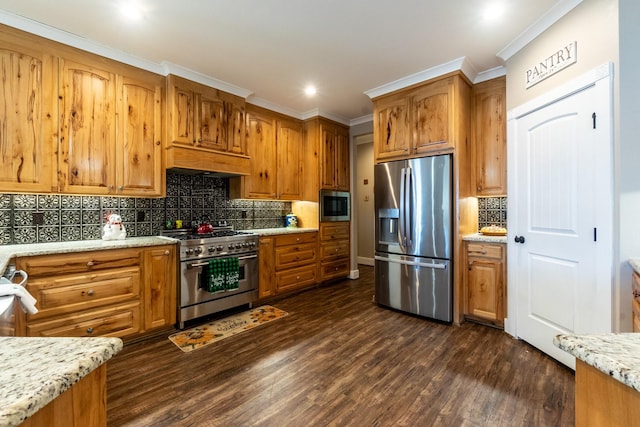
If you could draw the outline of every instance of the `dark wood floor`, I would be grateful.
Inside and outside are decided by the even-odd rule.
[[[289,316],[192,352],[184,354],[164,336],[130,344],[108,364],[108,426],[480,426],[569,426],[574,424],[574,373],[521,341],[493,328],[470,323],[458,327],[444,325],[382,308],[372,303],[373,272],[371,267],[361,266],[361,280],[339,282],[277,301],[273,305],[289,312]]]

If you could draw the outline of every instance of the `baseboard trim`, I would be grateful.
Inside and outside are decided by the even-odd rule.
[[[359,270],[357,269],[353,270],[351,270],[349,275],[348,278],[354,280],[359,278]]]
[[[361,264],[370,266],[374,266],[375,264],[374,260],[373,258],[365,257],[359,257],[357,258],[358,264]]]

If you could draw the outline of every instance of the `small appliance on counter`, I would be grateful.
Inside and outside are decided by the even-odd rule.
[[[285,216],[285,226],[288,228],[296,228],[298,225],[298,220],[296,215],[292,213],[290,213]]]

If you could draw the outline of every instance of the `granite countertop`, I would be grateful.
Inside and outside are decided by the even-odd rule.
[[[640,391],[640,333],[605,333],[603,334],[573,335],[559,335],[555,337],[553,343],[559,348],[571,354],[580,360],[606,374],[637,391]]]
[[[122,350],[123,344],[120,338],[36,338],[0,337],[0,359],[3,365],[0,377],[0,426],[16,426],[45,406],[69,388]]]
[[[629,262],[633,269],[636,273],[640,274],[640,259],[630,259]]]
[[[491,243],[502,243],[507,244],[507,236],[492,236],[484,235],[480,233],[475,233],[473,234],[466,235],[461,238],[465,241],[471,241]]]
[[[172,238],[161,236],[151,236],[147,237],[132,237],[121,240],[111,240],[107,241],[99,240],[89,240],[69,242],[61,242],[9,245],[0,246],[0,273],[5,270],[11,258],[16,257],[77,252],[96,250],[124,248],[152,246],[156,246],[178,242],[178,240]]]
[[[273,235],[286,234],[296,233],[311,232],[316,232],[319,230],[316,228],[305,228],[289,227],[291,228],[283,227],[278,228],[255,229],[241,230],[244,231],[255,233],[261,236]]]

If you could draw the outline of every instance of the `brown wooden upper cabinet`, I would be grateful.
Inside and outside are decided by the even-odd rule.
[[[460,127],[465,121],[465,114],[468,114],[468,103],[470,86],[460,74],[454,74],[374,99],[374,135],[375,161],[383,161],[442,153],[451,152],[456,148]]]
[[[58,156],[58,188],[62,193],[109,195],[162,196],[162,106],[163,76],[136,70],[130,70],[131,77],[117,71],[116,67],[110,67],[110,61],[87,55],[80,58],[60,59],[59,107],[60,145]]]
[[[349,133],[348,129],[340,125],[321,120],[320,125],[321,143],[320,150],[321,154],[320,159],[320,189],[329,189],[345,191],[349,191],[350,187],[349,178]]]
[[[0,59],[6,72],[2,83],[4,92],[8,95],[0,109],[0,119],[7,130],[7,140],[0,141],[0,191],[15,192],[56,192],[78,194],[150,196],[161,196],[164,191],[162,164],[162,104],[164,77],[4,26],[0,26]]]
[[[251,160],[250,175],[230,179],[230,198],[236,198],[291,200],[301,200],[302,165],[303,143],[303,125],[301,121],[278,114],[260,107],[249,105],[247,109],[247,150]]]
[[[57,102],[57,59],[47,53],[45,47],[26,41],[0,27],[0,61],[3,71],[3,77],[0,81],[0,89],[3,95],[3,101],[0,105],[0,122],[3,130],[0,134],[0,192],[49,192],[56,186],[54,178],[55,167],[51,168],[52,150],[57,144],[56,128],[57,124],[56,110]]]
[[[472,89],[473,106],[472,123],[472,147],[473,157],[472,168],[473,172],[472,176],[475,181],[475,191],[478,196],[507,195],[506,148],[506,77],[500,77],[477,84]]]
[[[240,97],[173,75],[168,75],[169,105],[171,120],[169,125],[170,133],[170,139],[173,143],[238,154],[246,154],[245,131],[245,101]]]

